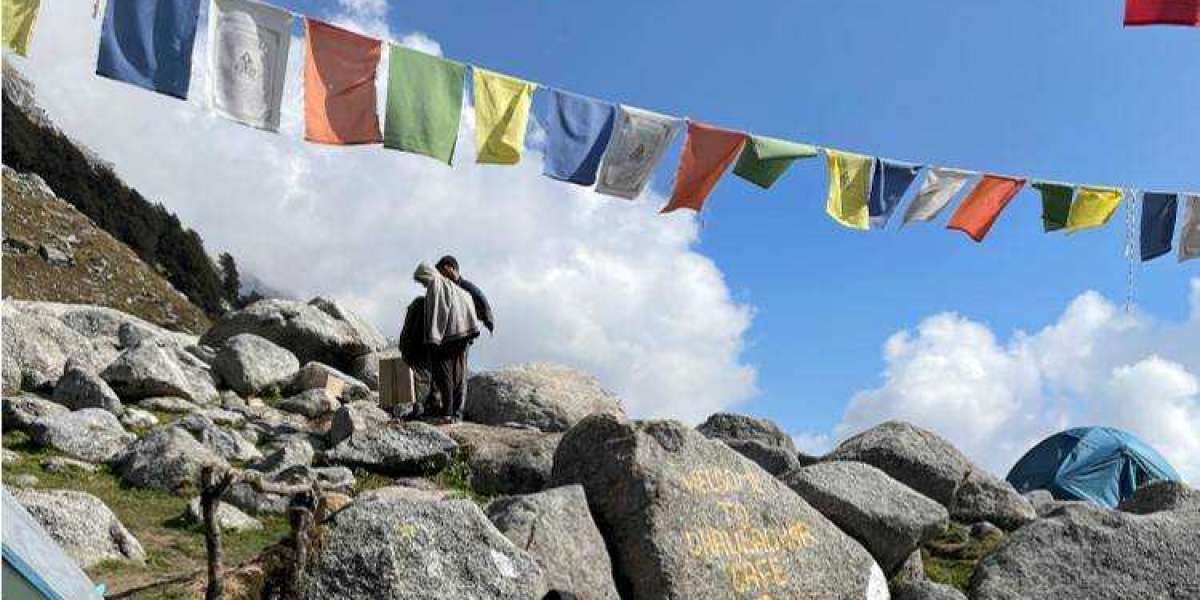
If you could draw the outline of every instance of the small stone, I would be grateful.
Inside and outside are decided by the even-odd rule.
[[[332,397],[323,389],[310,389],[283,400],[277,405],[278,409],[311,418],[316,418],[331,414],[340,407],[339,401]]]
[[[126,427],[130,429],[148,429],[158,425],[159,421],[155,415],[145,410],[133,407],[126,407],[120,418],[121,423]]]
[[[218,526],[224,531],[241,532],[246,531],[259,530],[263,528],[263,524],[257,519],[243,512],[234,506],[226,502],[221,502],[218,506],[216,517]],[[184,516],[189,523],[199,523],[203,520],[199,496],[190,501]]]
[[[34,487],[39,483],[39,479],[35,475],[29,474],[19,474],[11,477],[10,482],[14,487],[23,488],[30,488]]]
[[[42,468],[48,472],[57,473],[68,472],[74,470],[90,473],[96,472],[98,467],[94,464],[65,457],[50,457],[42,461]]]
[[[200,411],[200,407],[182,398],[174,397],[151,397],[140,400],[137,405],[143,409],[161,412],[177,414],[187,414]]]

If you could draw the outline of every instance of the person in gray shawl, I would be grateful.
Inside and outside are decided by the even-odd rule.
[[[441,270],[433,267],[426,263],[421,263],[414,274],[414,279],[426,288],[424,307],[424,325],[425,341],[430,350],[431,397],[435,393],[439,396],[446,420],[461,419],[466,400],[467,352],[471,343],[480,334],[474,300],[471,295]]]

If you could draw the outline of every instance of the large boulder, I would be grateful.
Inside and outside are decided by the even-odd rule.
[[[306,391],[319,389],[329,391],[335,398],[344,402],[352,402],[371,398],[371,390],[365,383],[339,370],[322,363],[313,361],[305,364],[293,376],[286,386],[286,390],[291,393],[301,393]]]
[[[266,446],[267,454],[262,460],[252,465],[254,469],[267,473],[275,473],[297,465],[311,466],[315,457],[315,451],[311,443],[304,435],[290,435],[276,439]]]
[[[104,369],[100,376],[124,399],[140,399],[158,396],[175,396],[199,404],[214,404],[219,397],[210,369],[207,364],[181,348],[154,340],[140,342],[126,350]]]
[[[62,376],[55,385],[52,397],[54,401],[74,410],[86,408],[100,408],[118,415],[122,414],[124,408],[120,399],[116,393],[96,372],[75,361],[69,361]]]
[[[888,575],[894,574],[921,544],[941,533],[949,522],[948,511],[941,505],[893,479],[878,469],[863,463],[835,461],[816,464],[787,473],[782,478],[786,484],[843,531],[854,537],[869,551]]]
[[[363,400],[342,405],[333,415],[328,435],[328,441],[331,446],[335,446],[352,435],[356,432],[385,426],[391,420],[391,416],[374,402]]]
[[[318,298],[307,304],[295,301],[279,299],[260,300],[240,310],[228,313],[215,323],[209,331],[202,336],[201,343],[215,347],[221,346],[228,338],[247,333],[255,334],[291,351],[301,362],[318,361],[345,370],[351,369],[355,357],[382,349],[386,342],[380,333],[362,319],[338,305]]]
[[[582,484],[592,512],[612,554],[622,597],[666,599],[705,598],[887,598],[886,579],[869,553],[774,477],[723,444],[675,421],[628,422],[611,415],[592,415],[564,434],[555,456],[552,485]]]
[[[281,389],[300,368],[300,363],[294,354],[264,338],[253,334],[246,333],[232,336],[225,341],[213,360],[213,369],[228,387],[245,396],[256,395],[273,387]]]
[[[519,424],[553,432],[565,431],[588,415],[599,413],[623,416],[624,412],[618,399],[602,388],[595,378],[583,372],[560,365],[533,363],[480,373],[472,376],[468,383],[468,398],[465,409],[465,420],[490,425]]]
[[[985,520],[1013,529],[1037,517],[1031,506],[1014,488],[973,463],[955,447],[935,433],[905,422],[888,421],[849,438],[823,459],[864,462],[880,469],[896,480],[937,501],[950,510],[953,518],[970,522]]]
[[[126,431],[116,416],[106,410],[92,408],[71,412],[63,415],[39,418],[32,423],[30,430],[34,441],[40,445],[53,448],[69,456],[89,462],[98,463],[108,462],[135,440],[136,436]]]
[[[892,600],[967,600],[966,596],[955,587],[926,580],[909,580],[895,584],[892,588]]]
[[[2,407],[3,429],[8,430],[28,430],[37,419],[47,417],[59,417],[70,413],[70,409],[62,405],[31,394],[22,394],[14,396],[4,396],[2,400]]]
[[[729,413],[715,413],[696,429],[709,438],[721,440],[736,451],[750,459],[775,476],[779,476],[801,466],[793,440],[774,423],[768,420]]]
[[[572,592],[581,598],[592,600],[619,600],[613,577],[610,560],[602,537],[589,512],[586,496],[581,486],[571,485],[528,495],[502,498],[492,502],[487,508],[487,514],[498,529],[516,545],[532,555],[544,572],[548,586],[552,589]]]
[[[455,441],[433,426],[418,422],[394,422],[381,427],[357,431],[324,454],[324,458],[327,462],[394,476],[419,475],[434,473],[444,468],[457,448]]]
[[[122,481],[132,486],[150,488],[181,495],[196,489],[199,474],[204,465],[227,466],[225,460],[200,443],[182,428],[169,426],[150,433],[127,447],[114,461],[114,467]]]
[[[53,540],[61,546],[82,568],[89,568],[105,561],[132,561],[141,562],[147,557],[140,543],[125,527],[111,510],[99,498],[83,492],[71,490],[48,490],[14,489],[10,492],[42,526]]]
[[[300,415],[312,419],[330,415],[340,408],[341,403],[324,389],[310,389],[286,398],[275,406],[280,410]]]
[[[1044,600],[1070,598],[1086,598],[1090,600],[1113,600],[1135,598],[1200,598],[1200,507],[1187,503],[1173,510],[1162,510],[1143,515],[1111,510],[1083,503],[1062,505],[1047,516],[1019,529],[996,551],[982,559],[971,578],[970,597],[974,600]],[[1158,494],[1162,490],[1150,490],[1147,494]],[[1156,504],[1144,497],[1141,502]]]
[[[1185,510],[1200,511],[1200,491],[1190,487],[1182,482],[1163,480],[1158,480],[1143,485],[1136,490],[1134,496],[1121,502],[1118,506],[1118,510],[1131,513],[1144,515],[1164,511],[1178,511]]]
[[[552,474],[554,454],[562,434],[503,427],[493,427],[470,423],[458,423],[443,429],[464,451],[470,472],[471,487],[480,493],[491,495],[532,493],[544,489]]]
[[[226,461],[245,462],[255,461],[263,459],[262,453],[251,443],[243,437],[221,428],[208,417],[200,413],[193,413],[175,421],[171,426],[181,428],[187,431],[202,445]]]
[[[365,597],[381,600],[458,600],[469,599],[520,600],[541,599],[546,590],[542,571],[532,557],[515,546],[491,524],[478,506],[468,500],[438,500],[404,492],[395,494],[379,492],[363,496],[333,517],[310,567],[304,573],[300,596],[301,600],[357,600]]]

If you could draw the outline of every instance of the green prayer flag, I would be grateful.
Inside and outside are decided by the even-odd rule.
[[[770,188],[773,184],[790,166],[795,159],[816,157],[819,150],[814,146],[766,137],[751,136],[741,153],[735,167],[735,174],[763,188]]]
[[[1068,217],[1074,193],[1074,187],[1069,184],[1045,181],[1036,181],[1032,186],[1041,192],[1042,198],[1044,231],[1048,232],[1063,229],[1067,226]]]
[[[465,65],[396,45],[390,45],[390,61],[384,139],[384,147],[430,156],[448,164],[452,162],[460,122],[464,81],[466,70]]]

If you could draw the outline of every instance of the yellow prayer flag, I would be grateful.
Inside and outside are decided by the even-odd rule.
[[[874,159],[868,156],[826,149],[828,164],[829,190],[826,211],[836,221],[847,227],[865,230],[869,229],[868,195],[872,174]]]
[[[37,16],[40,0],[2,0],[2,35],[4,45],[23,57],[27,55],[33,27]]]
[[[1115,212],[1123,196],[1122,190],[1118,188],[1091,186],[1079,186],[1075,200],[1069,210],[1066,231],[1071,232],[1102,226],[1110,219]]]
[[[515,164],[519,162],[524,145],[528,117],[536,84],[478,68],[473,66],[474,97],[476,122],[475,131],[477,154],[476,163]]]

